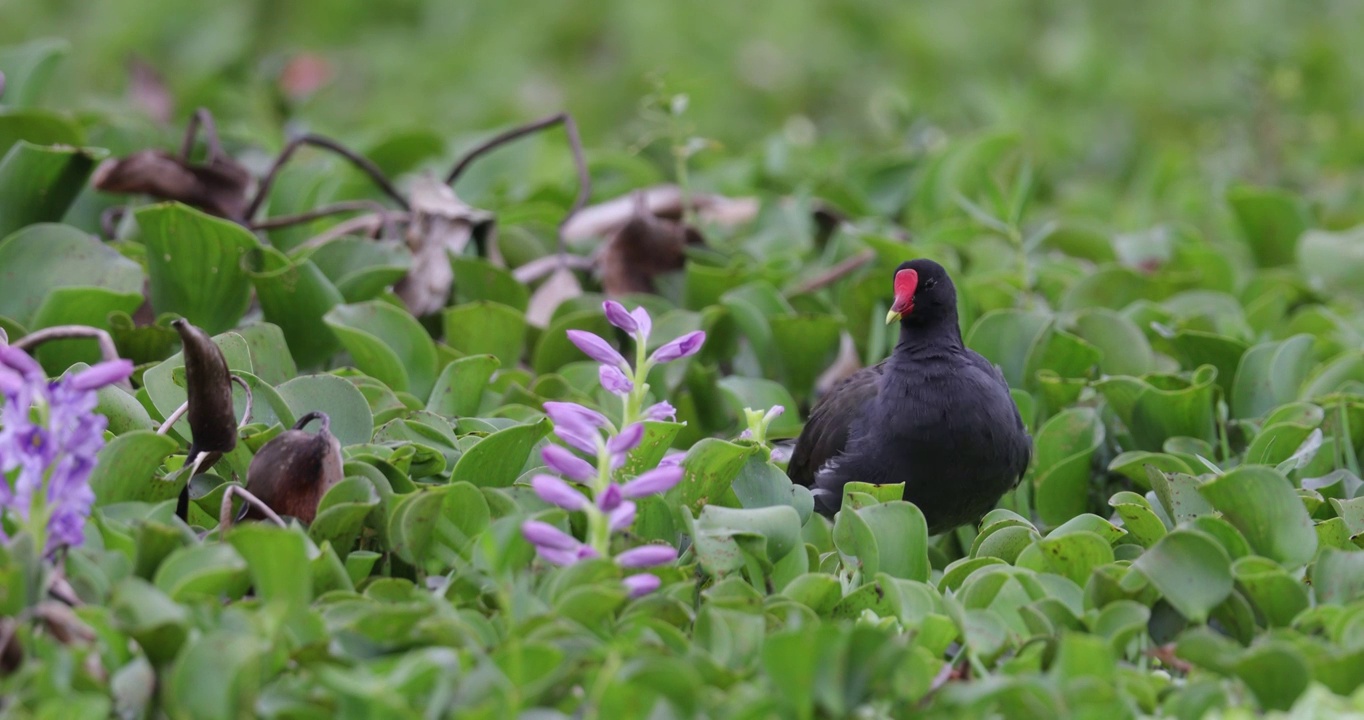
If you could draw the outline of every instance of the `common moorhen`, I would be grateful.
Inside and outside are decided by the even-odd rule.
[[[812,488],[818,511],[831,517],[842,505],[844,486],[852,481],[880,484],[905,483],[904,498],[921,508],[933,535],[975,520],[993,508],[1002,495],[1017,484],[1031,460],[1032,443],[1001,371],[963,343],[958,321],[956,290],[944,267],[926,258],[901,263],[894,275],[894,298],[886,323],[900,321],[900,339],[890,358],[849,376],[816,403],[792,453],[787,472],[794,482]]]

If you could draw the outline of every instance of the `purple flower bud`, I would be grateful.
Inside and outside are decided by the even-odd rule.
[[[45,379],[45,375],[40,364],[23,350],[6,345],[0,345],[0,365],[8,366],[28,380],[33,381]]]
[[[670,421],[675,419],[676,415],[676,410],[668,401],[663,401],[650,406],[643,411],[644,419],[652,421]]]
[[[571,511],[582,510],[588,503],[587,498],[563,480],[554,476],[541,474],[535,476],[531,482],[532,488],[539,497],[546,502]]]
[[[618,435],[607,440],[607,449],[614,455],[623,455],[629,452],[639,445],[643,438],[644,430],[642,423],[635,423],[623,429]]]
[[[665,467],[661,466],[642,474],[625,484],[621,489],[623,497],[632,499],[665,493],[680,482],[686,472],[680,466],[671,466]]]
[[[647,573],[634,574],[623,579],[623,583],[627,589],[631,598],[637,598],[651,593],[657,590],[661,585],[661,580],[657,576]]]
[[[612,483],[596,497],[596,505],[602,510],[608,512],[612,511],[619,507],[624,498],[622,487],[618,484]]]
[[[582,543],[553,526],[541,521],[530,520],[523,523],[521,527],[524,537],[538,548],[546,548],[562,550],[575,550]]]
[[[599,367],[599,379],[603,388],[616,395],[626,395],[633,391],[634,384],[618,367],[604,364]]]
[[[638,327],[637,335],[637,339],[641,342],[647,341],[652,329],[652,323],[651,318],[647,310],[641,305],[630,312]]]
[[[651,544],[637,547],[626,551],[616,556],[616,561],[620,566],[628,568],[645,568],[670,563],[677,559],[677,550],[669,545]]]
[[[577,403],[551,401],[543,404],[546,413],[556,425],[574,423],[583,424],[595,429],[606,426],[608,422],[604,415]]]
[[[591,549],[585,545],[581,548],[573,550],[564,550],[542,546],[536,546],[536,550],[539,557],[552,564],[560,566],[566,566],[574,564],[583,558],[584,554],[582,548]]]
[[[768,424],[776,418],[784,414],[785,410],[784,406],[779,405],[775,405],[767,411],[763,418],[764,425]]]
[[[568,330],[567,335],[571,342],[591,358],[599,362],[619,366],[626,366],[626,361],[622,355],[604,339],[592,333],[579,330]]]
[[[130,360],[121,359],[99,363],[71,377],[70,381],[72,388],[78,391],[95,390],[126,379],[132,374],[134,366]]]
[[[656,350],[651,357],[655,363],[664,363],[693,355],[698,352],[706,337],[704,331],[694,331],[678,338],[664,345]]]
[[[686,456],[686,451],[673,451],[666,454],[659,463],[658,467],[680,467]]]
[[[636,516],[637,507],[635,503],[627,500],[623,502],[608,514],[608,520],[609,528],[611,532],[620,532],[630,527],[634,521]]]
[[[619,302],[608,300],[603,303],[606,319],[614,326],[632,334],[638,332],[638,322]]]
[[[584,481],[597,476],[597,471],[595,467],[566,449],[556,445],[547,445],[541,452],[542,459],[549,468],[572,480],[579,481]]]

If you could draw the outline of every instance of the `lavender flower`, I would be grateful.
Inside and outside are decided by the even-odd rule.
[[[639,573],[625,578],[623,582],[629,592],[631,598],[635,598],[652,593],[658,589],[661,585],[661,580],[657,576],[646,573]]]
[[[670,546],[654,544],[640,546],[624,552],[617,556],[616,560],[622,567],[633,568],[650,567],[675,561],[677,557],[677,550]]]
[[[632,335],[638,333],[640,329],[638,321],[619,302],[607,300],[603,304],[603,309],[608,322]]]
[[[681,481],[685,471],[678,465],[666,467],[660,466],[641,475],[621,486],[621,493],[624,498],[637,498],[665,493]]]
[[[587,498],[563,480],[552,475],[540,474],[533,478],[531,484],[533,489],[542,500],[570,511],[582,510],[588,503]]]
[[[133,363],[123,360],[100,363],[84,371],[49,382],[39,364],[21,350],[8,346],[0,346],[0,390],[6,402],[0,417],[0,512],[12,512],[23,522],[49,555],[62,546],[80,545],[84,539],[84,525],[96,498],[87,481],[102,447],[106,418],[93,412],[97,401],[95,390],[130,376]],[[13,491],[4,476],[13,477]]]
[[[546,465],[551,469],[572,480],[580,482],[588,480],[596,476],[597,470],[593,465],[575,455],[567,449],[554,445],[547,445],[542,451],[541,456]]]
[[[626,362],[624,357],[604,339],[592,333],[579,330],[568,330],[567,334],[571,342],[591,358],[605,364],[617,366],[625,366]]]
[[[653,363],[665,363],[693,355],[698,352],[706,337],[704,331],[694,331],[678,338],[658,348],[650,358]]]
[[[671,404],[666,401],[661,401],[647,408],[643,412],[643,419],[654,421],[667,421],[675,419],[676,415],[676,410]]]
[[[634,388],[634,383],[617,367],[604,364],[599,367],[599,379],[603,388],[616,395],[625,396],[631,393]]]

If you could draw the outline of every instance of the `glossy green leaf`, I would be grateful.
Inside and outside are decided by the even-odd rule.
[[[323,319],[339,339],[359,370],[380,380],[393,389],[424,396],[430,392],[436,380],[437,358],[434,343],[416,319],[401,309],[381,300],[363,303],[337,306],[326,313]]]

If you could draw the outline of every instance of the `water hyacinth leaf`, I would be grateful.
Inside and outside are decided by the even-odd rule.
[[[406,494],[390,506],[387,524],[391,547],[404,561],[420,567],[437,568],[450,568],[462,557],[467,557],[473,543],[490,524],[490,511],[486,500],[478,488],[468,483],[458,482]]]
[[[90,485],[95,494],[97,506],[133,501],[153,503],[176,498],[187,479],[182,476],[177,480],[156,477],[164,460],[181,447],[175,439],[147,430],[136,430],[116,437],[100,449],[95,467],[90,476]]]
[[[1364,270],[1364,225],[1340,232],[1331,232],[1323,230],[1311,230],[1302,235],[1296,254],[1298,265],[1314,287],[1329,294],[1348,294],[1358,297],[1362,294],[1356,280]]]
[[[1011,388],[1023,388],[1029,386],[1031,380],[1026,373],[1029,357],[1038,340],[1052,321],[1046,315],[1015,310],[999,310],[988,313],[977,320],[965,338],[966,345],[1000,367]]]
[[[208,720],[227,720],[250,713],[259,691],[259,674],[268,660],[269,646],[258,637],[233,630],[217,629],[194,639],[169,670],[165,702],[171,714]]]
[[[1133,322],[1117,312],[1101,308],[1080,311],[1075,320],[1075,334],[1101,351],[1100,370],[1105,374],[1138,376],[1157,370],[1153,351],[1147,338]]]
[[[344,302],[342,295],[310,260],[293,260],[274,248],[264,247],[258,255],[259,265],[248,271],[266,320],[280,327],[294,360],[301,366],[310,367],[321,365],[340,347],[337,338],[323,321],[325,313]]]
[[[62,287],[51,289],[34,315],[30,326],[34,331],[65,325],[82,325],[109,331],[108,319],[111,313],[132,313],[143,303],[141,292],[123,293],[96,287]],[[49,374],[56,377],[77,362],[94,363],[103,359],[97,340],[90,338],[47,341],[37,348],[35,355]]]
[[[1234,526],[1241,532],[1257,554],[1274,560],[1289,568],[1301,567],[1311,560],[1317,550],[1317,539],[1311,519],[1294,492],[1291,482],[1275,470],[1259,467],[1241,467],[1199,487],[1199,491]]]
[[[380,499],[372,483],[363,477],[349,477],[328,489],[318,506],[317,515],[309,527],[309,537],[318,545],[328,542],[343,558],[348,554],[371,511],[379,505]]]
[[[1232,569],[1238,586],[1270,627],[1287,627],[1304,610],[1310,606],[1310,600],[1306,586],[1273,561],[1259,557],[1246,557],[1236,560]]]
[[[161,562],[154,579],[154,585],[176,602],[184,602],[193,598],[209,598],[215,600],[221,598],[238,599],[246,593],[250,584],[247,564],[230,545],[217,543],[183,547],[176,550]]]
[[[397,241],[377,241],[355,237],[343,237],[325,244],[305,256],[325,276],[341,295],[345,303],[361,303],[374,299],[405,276],[411,264],[411,255],[406,246]]]
[[[1096,386],[1130,430],[1140,450],[1160,451],[1165,441],[1172,437],[1191,437],[1211,442],[1215,435],[1214,408],[1216,369],[1209,365],[1199,367],[1188,379],[1176,376],[1152,375],[1143,378],[1113,377],[1099,381]]]
[[[437,359],[434,342],[415,318],[402,309],[383,301],[335,306],[325,314],[324,321],[338,337],[359,370],[383,382],[393,389],[424,396],[430,393],[436,379]]]
[[[809,572],[796,577],[781,590],[781,594],[808,607],[817,614],[823,616],[828,614],[843,597],[842,588],[835,576],[824,573]]]
[[[1318,604],[1343,604],[1351,602],[1364,595],[1364,554],[1354,550],[1344,551],[1326,547],[1322,552],[1311,569],[1310,575],[1314,593]]]
[[[466,355],[489,354],[497,358],[503,367],[515,367],[521,357],[527,334],[527,326],[523,312],[503,304],[489,301],[478,301],[444,309],[442,314],[445,341],[449,346]]]
[[[522,472],[533,448],[551,429],[552,423],[545,418],[533,423],[514,426],[492,433],[464,452],[455,465],[451,475],[451,482],[467,482],[476,487],[511,487]]]
[[[816,379],[830,364],[838,350],[842,326],[839,318],[830,315],[803,314],[778,316],[768,318],[773,338],[773,346],[781,365],[784,384],[798,399],[808,397]]]
[[[1119,474],[1131,480],[1137,485],[1144,488],[1149,486],[1149,477],[1145,466],[1150,465],[1165,473],[1174,473],[1193,474],[1192,468],[1180,458],[1170,454],[1145,451],[1126,451],[1111,460],[1108,466],[1108,470]]]
[[[189,634],[189,615],[186,608],[176,603],[147,581],[134,577],[128,577],[119,582],[108,601],[116,627],[134,639],[152,661],[158,663],[168,662],[176,656]]]
[[[1276,407],[1297,399],[1298,391],[1312,366],[1312,351],[1314,340],[1311,335],[1301,334],[1282,341],[1263,343],[1250,348],[1240,360],[1230,398],[1233,415],[1238,418],[1259,418]]]
[[[731,484],[742,470],[749,457],[757,453],[759,449],[750,445],[739,445],[712,438],[706,438],[695,444],[688,450],[681,463],[685,471],[684,479],[666,495],[668,501],[688,508],[693,512],[699,512],[702,507],[719,500],[730,491]]]
[[[1293,263],[1299,238],[1312,222],[1304,202],[1297,196],[1283,190],[1239,185],[1228,190],[1227,199],[1247,244],[1260,267],[1274,267]]]
[[[806,490],[802,497],[809,497],[808,489],[793,484],[783,471],[758,456],[752,456],[746,462],[741,471],[731,485],[743,508],[751,508],[790,505],[798,510],[802,526],[813,510],[813,501],[807,509],[797,499],[800,490]]]
[[[1113,549],[1109,541],[1094,532],[1086,531],[1078,531],[1057,536],[1053,534],[1036,542],[1041,551],[1040,556],[1043,560],[1043,570],[1068,578],[1081,587],[1087,581],[1095,567],[1113,562],[1114,558]]]
[[[720,380],[718,384],[728,403],[730,410],[736,417],[743,418],[744,408],[770,408],[778,405],[791,410],[799,406],[785,386],[775,381],[764,378],[756,378],[731,375]],[[775,439],[794,437],[800,433],[801,421],[798,412],[786,412],[773,420],[768,427],[768,437]]]
[[[1229,396],[1232,391],[1237,368],[1249,346],[1241,340],[1213,333],[1189,329],[1181,329],[1169,341],[1183,358],[1186,367],[1197,367],[1207,364],[1217,368],[1217,384],[1222,390],[1225,396]]]
[[[235,327],[250,303],[251,283],[247,268],[251,254],[260,251],[260,244],[256,237],[239,225],[179,204],[169,203],[140,208],[135,214],[147,252],[150,301],[157,312],[176,312],[211,335]]]
[[[485,391],[491,378],[501,364],[492,355],[477,355],[458,359],[445,366],[434,385],[426,406],[426,410],[448,417],[465,417],[477,414]]]
[[[1307,440],[1315,434],[1317,441],[1316,447],[1320,447],[1321,436],[1320,431],[1308,426],[1294,423],[1279,423],[1264,428],[1254,439],[1245,454],[1245,464],[1277,466],[1295,456]]]
[[[95,148],[78,148],[67,146],[40,146],[21,140],[10,147],[0,160],[0,237],[4,237],[28,225],[60,221],[83,188],[96,164],[107,155],[106,151]]]
[[[87,234],[69,226],[45,223],[28,226],[0,241],[0,285],[6,289],[0,295],[0,315],[10,318],[27,327],[34,327],[34,318],[56,288],[100,288],[121,298],[132,295],[141,295],[144,276],[140,266]]]
[[[1235,673],[1250,689],[1264,709],[1284,711],[1289,710],[1300,695],[1307,689],[1312,677],[1306,658],[1291,645],[1281,641],[1271,641],[1265,644],[1250,648],[1238,658],[1235,664]]]
[[[1097,413],[1091,408],[1071,408],[1056,415],[1043,426],[1036,438],[1035,504],[1039,515],[1046,523],[1058,524],[1086,510],[1090,505],[1089,486],[1092,472],[1091,465],[1094,454],[1104,442],[1105,431]]]
[[[554,319],[546,330],[541,334],[532,354],[531,367],[538,374],[552,373],[567,364],[586,359],[585,354],[570,341],[566,333],[570,330],[579,330],[591,333],[609,340],[615,337],[614,331],[598,308],[567,313]]]
[[[644,421],[644,438],[627,456],[626,461],[620,472],[627,477],[638,475],[657,466],[666,455],[683,426],[679,423],[663,421]]]
[[[98,401],[94,411],[106,417],[108,421],[107,430],[115,435],[121,435],[134,430],[154,430],[158,424],[152,420],[146,408],[130,393],[115,386],[108,386],[97,391]],[[74,370],[79,366],[72,366]]]
[[[743,568],[748,557],[769,565],[778,562],[790,552],[801,547],[799,518],[793,507],[784,506],[750,509],[740,509],[706,506],[692,523],[694,548],[698,560],[706,571],[715,574],[725,574]]]
[[[914,504],[901,500],[896,500],[858,509],[854,513],[865,526],[870,535],[854,534],[855,546],[844,551],[840,542],[840,551],[859,557],[866,549],[865,543],[868,537],[875,543],[876,564],[874,570],[898,578],[923,582],[928,580],[931,569],[927,553],[927,524],[921,511]],[[839,522],[835,520],[835,541],[839,540]]]
[[[1167,530],[1164,524],[1154,512],[1146,498],[1129,491],[1123,491],[1116,494],[1108,501],[1123,521],[1123,525],[1129,535],[1144,547],[1150,547],[1166,534]]]
[[[1200,623],[1205,621],[1212,610],[1224,601],[1234,588],[1230,559],[1224,549],[1215,540],[1200,532],[1180,529],[1170,532],[1132,563],[1178,612],[1191,622]]]
[[[266,602],[280,601],[290,608],[299,609],[306,607],[313,595],[312,575],[299,570],[309,566],[310,540],[297,527],[281,528],[261,523],[250,523],[236,526],[228,532],[225,539],[247,563],[255,593]]]
[[[1192,475],[1182,474],[1166,474],[1149,465],[1147,471],[1151,486],[1165,513],[1177,523],[1212,514],[1214,509],[1199,491],[1202,481]]]
[[[529,292],[524,284],[518,282],[510,272],[478,257],[462,255],[451,257],[451,266],[454,273],[454,291],[456,302],[463,303],[490,301],[513,308],[524,316],[529,304]]]
[[[6,85],[4,97],[6,105],[16,108],[26,108],[34,106],[40,99],[49,83],[52,74],[62,59],[70,52],[71,46],[68,41],[57,38],[39,38],[15,45],[0,48],[0,73],[4,73]]]
[[[361,392],[355,385],[340,377],[325,374],[297,377],[278,386],[276,390],[295,416],[300,417],[312,411],[325,412],[331,419],[330,431],[343,446],[368,443],[374,433],[374,420],[368,403]]]

